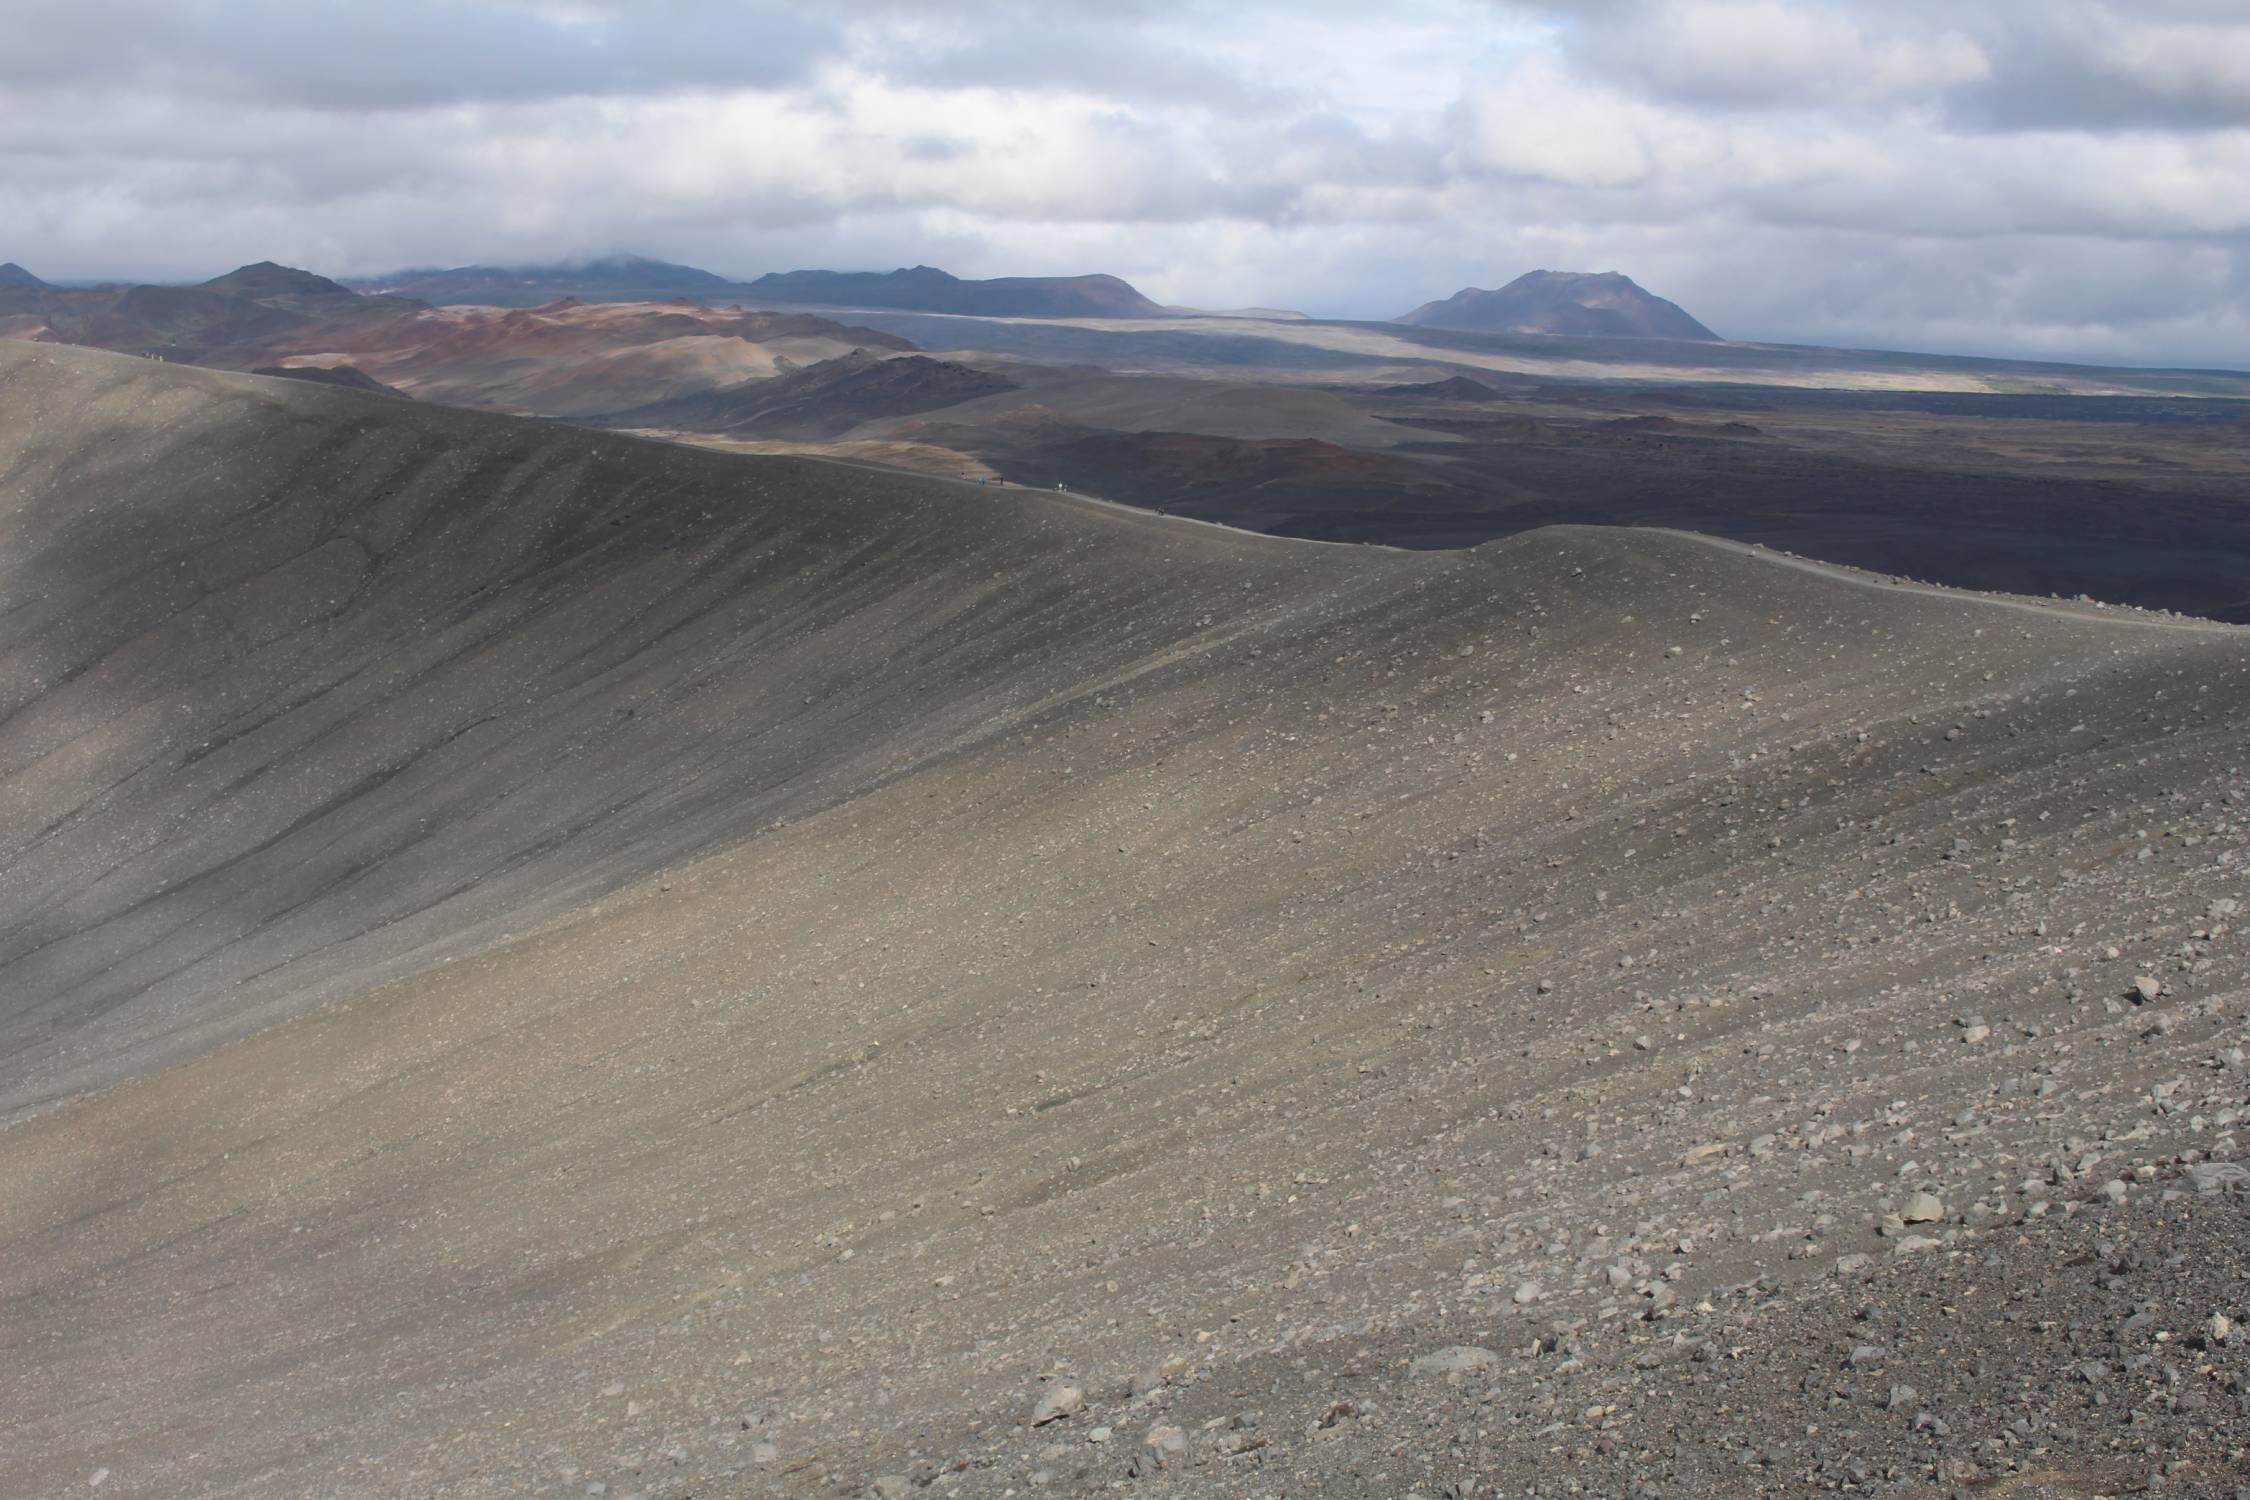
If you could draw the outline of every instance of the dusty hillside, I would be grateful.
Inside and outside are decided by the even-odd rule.
[[[855,347],[851,352],[752,385],[701,393],[619,412],[609,420],[625,428],[682,429],[708,435],[805,440],[830,440],[877,419],[950,407],[988,394],[1015,389],[1013,381],[999,374],[911,354],[881,357]]]
[[[806,314],[716,310],[688,302],[588,303],[566,298],[528,309],[467,306],[420,308],[386,319],[344,328],[317,327],[261,351],[293,364],[350,363],[418,398],[486,409],[574,419],[739,387],[863,348],[907,349],[906,341]]]
[[[0,351],[0,491],[7,519],[0,585],[9,601],[0,773],[7,778],[1,967],[11,1000],[0,1106],[15,1105],[43,1067],[91,1068],[103,1050],[71,1029],[81,1015],[158,1046],[363,979],[371,958],[411,951],[469,919],[517,927],[619,878],[740,835],[989,734],[1040,700],[1196,631],[1189,598],[1118,624],[1148,580],[1290,548],[1203,527],[1151,550],[1117,540],[1157,525],[1123,512],[1064,522],[1018,496],[973,498],[833,466],[744,463],[675,447],[27,344]],[[1116,596],[1108,618],[1083,606]]]
[[[2237,629],[1892,586],[1675,534],[1550,529],[1463,554],[1408,554],[1295,544],[999,490],[678,449],[327,390],[26,345],[0,349],[4,1085],[22,1116],[0,1135],[0,1448],[30,1495],[592,1495],[1143,1493],[1919,1493],[2013,1476],[2011,1493],[2228,1493],[2250,1433],[2241,1200],[2250,652]]]

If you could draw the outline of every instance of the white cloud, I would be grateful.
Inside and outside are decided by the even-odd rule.
[[[1613,90],[1567,76],[1555,63],[1543,59],[1523,65],[1504,76],[1474,89],[1469,97],[1464,155],[1475,168],[1566,185],[1609,189],[1630,187],[1646,182],[1657,169],[1659,150],[1674,145],[1673,128],[1692,129],[1692,124]]]
[[[1601,40],[1594,51],[1674,93],[1724,101],[1871,101],[1981,81],[1991,74],[1991,61],[1977,41],[1957,30],[1900,25],[1897,12],[1857,12],[1838,5],[1787,0],[1667,0]]]
[[[0,252],[48,275],[198,276],[267,255],[334,272],[640,250],[743,274],[807,263],[866,267],[930,260],[967,275],[1114,270],[1175,301],[1295,303],[1321,313],[1378,316],[1539,265],[1627,270],[1728,333],[2049,350],[2081,337],[2092,352],[2238,362],[2250,244],[2250,15],[2214,0],[1407,0],[1377,9],[1341,0],[1127,0],[1075,7],[1015,0],[873,0],[842,13],[801,0],[329,0],[12,0],[0,13]]]
[[[2101,60],[2110,70],[2158,94],[2236,112],[2250,113],[2250,18],[2236,25],[2179,24],[2116,28]]]

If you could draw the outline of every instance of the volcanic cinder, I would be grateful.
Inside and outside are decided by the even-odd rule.
[[[1038,492],[695,449],[339,389],[31,343],[0,352],[0,1489],[29,1496],[1332,1494],[1951,1492],[2228,1494],[2246,1470],[2244,849],[2250,846],[2250,635],[2206,621],[1911,586],[1677,532],[1548,528],[1466,551],[1414,553],[1288,541]]]

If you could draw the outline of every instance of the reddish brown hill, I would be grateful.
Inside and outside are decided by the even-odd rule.
[[[416,396],[455,404],[571,418],[596,416],[760,382],[867,346],[896,352],[913,348],[906,340],[807,314],[710,309],[690,302],[592,304],[566,298],[537,308],[421,307],[372,324],[304,329],[274,347],[284,358],[265,363],[357,365],[378,380]]]

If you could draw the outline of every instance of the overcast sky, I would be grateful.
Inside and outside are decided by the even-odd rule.
[[[2250,0],[1161,0],[897,0],[5,0],[0,5],[0,255],[51,277],[193,278],[266,257],[336,274],[639,251],[739,276],[812,265],[860,270],[927,261],[966,276],[1114,271],[1161,301],[1385,318],[1465,285],[1495,286],[1530,268],[1623,270],[1731,337],[2127,361],[2250,365]]]

